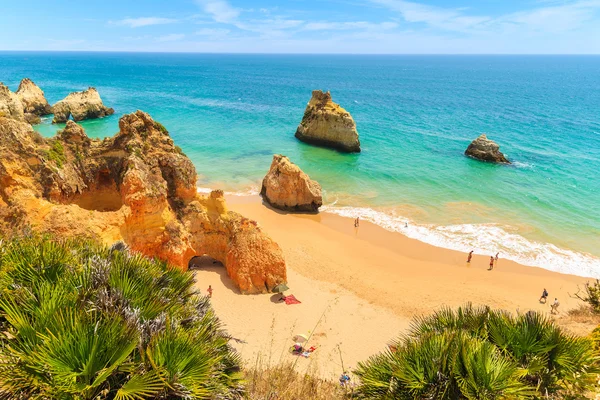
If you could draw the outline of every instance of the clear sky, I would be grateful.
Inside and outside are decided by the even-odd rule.
[[[196,52],[291,53],[509,53],[543,54],[600,53],[600,0],[414,0],[290,0],[286,1],[264,0],[52,0],[0,0],[0,50],[163,51]]]

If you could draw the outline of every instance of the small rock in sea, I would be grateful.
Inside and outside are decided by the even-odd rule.
[[[351,115],[344,109],[332,101],[330,92],[325,93],[319,89],[312,92],[312,97],[306,108],[303,118],[295,134],[296,138],[307,143],[336,149],[345,152],[361,152],[360,143],[356,125]]]
[[[499,149],[499,145],[493,141],[488,139],[486,135],[484,133],[471,142],[465,152],[465,155],[483,161],[497,163],[505,163],[509,164],[511,163]]]

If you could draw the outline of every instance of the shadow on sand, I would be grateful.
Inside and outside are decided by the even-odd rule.
[[[319,211],[289,211],[278,209],[269,204],[266,200],[261,196],[261,201],[263,206],[272,211],[278,214],[285,215],[302,215],[319,216]]]
[[[190,260],[188,268],[193,272],[198,271],[207,272],[218,275],[221,281],[226,288],[237,294],[241,294],[239,290],[228,276],[225,268],[223,264],[210,256],[205,255],[203,256],[198,256],[194,257]],[[196,278],[198,284],[203,284],[202,281]],[[203,295],[207,288],[202,288]],[[193,273],[196,277],[197,274]]]
[[[274,294],[270,297],[270,301],[273,303],[280,304],[285,304],[285,302],[281,299],[282,297],[282,295],[278,293],[275,294]]]

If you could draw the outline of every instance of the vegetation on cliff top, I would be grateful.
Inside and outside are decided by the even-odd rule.
[[[3,242],[0,252],[0,357],[0,398],[81,399],[107,399],[192,398],[196,399],[239,398],[241,391],[238,355],[228,346],[229,339],[223,331],[207,300],[192,293],[193,275],[168,268],[165,263],[129,253],[126,249],[107,249],[88,241],[76,240],[55,241],[47,238],[25,237]]]
[[[409,333],[397,340],[390,350],[378,355],[359,365],[357,373],[363,381],[358,390],[360,397],[368,399],[414,399],[418,398],[453,399],[492,399],[517,398],[580,399],[598,382],[599,358],[589,339],[576,337],[566,333],[541,313],[531,312],[516,316],[506,312],[468,306],[455,310],[443,309],[430,316],[415,320]]]

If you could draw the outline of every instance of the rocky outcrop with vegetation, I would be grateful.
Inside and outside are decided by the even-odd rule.
[[[91,87],[81,92],[75,92],[71,93],[64,99],[58,102],[52,107],[54,114],[53,123],[65,123],[71,115],[74,121],[81,121],[87,119],[101,118],[113,114],[114,110],[104,105],[97,90]]]
[[[471,142],[465,152],[465,155],[483,161],[497,163],[511,163],[499,149],[499,145],[493,141],[488,139],[486,135],[484,133]]]
[[[198,195],[196,187],[197,175],[192,163],[173,142],[166,129],[144,112],[138,111],[120,118],[119,131],[114,137],[101,140],[88,138],[83,129],[71,120],[53,139],[42,138],[27,123],[4,117],[0,117],[0,226],[4,232],[27,228],[61,237],[89,237],[107,245],[122,240],[134,251],[164,260],[185,270],[191,257],[207,254],[222,262],[242,293],[265,293],[278,284],[286,281],[286,267],[280,247],[262,231],[255,222],[227,210],[222,191],[216,191],[207,196]]]
[[[303,211],[316,212],[322,204],[322,200],[321,187],[319,183],[313,180],[296,165],[290,161],[288,157],[281,155],[274,155],[270,169],[264,178],[262,184],[261,194],[264,200],[272,206],[279,209],[289,211]]]
[[[307,106],[302,120],[297,129],[295,136],[300,140],[307,143],[336,149],[345,152],[361,152],[359,137],[354,120],[348,112],[337,104],[332,101],[330,92],[323,92],[319,90],[312,91],[312,97]]]

